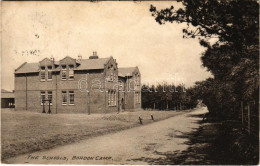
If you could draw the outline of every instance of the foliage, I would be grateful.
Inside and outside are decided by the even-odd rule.
[[[191,109],[197,106],[198,102],[197,98],[193,89],[191,88],[185,89],[183,85],[176,86],[170,85],[160,84],[156,86],[152,85],[153,86],[143,85],[142,88],[142,108],[147,109],[171,110],[176,110]]]
[[[201,60],[204,67],[213,74],[214,78],[210,78],[204,81],[197,82],[194,89],[198,98],[202,99],[207,106],[210,112],[216,115],[226,117],[234,114],[238,115],[238,110],[235,111],[234,104],[243,101],[247,102],[252,101],[258,102],[259,82],[259,24],[259,2],[252,0],[200,0],[196,1],[192,0],[177,1],[181,2],[183,7],[176,9],[172,6],[168,8],[160,10],[157,10],[155,6],[151,5],[150,9],[152,15],[159,24],[164,24],[167,22],[186,23],[187,27],[183,29],[184,38],[193,38],[198,37],[200,41],[201,46],[206,47],[206,51],[202,55]],[[218,40],[213,44],[208,41],[212,38],[217,38]]]

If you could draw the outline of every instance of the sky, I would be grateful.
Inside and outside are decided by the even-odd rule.
[[[205,49],[199,45],[198,39],[183,39],[182,29],[185,28],[186,24],[167,23],[164,25],[159,25],[151,15],[149,10],[151,3],[159,9],[172,6],[180,7],[180,3],[167,1],[153,2],[132,2],[128,1],[120,2],[50,2],[46,1],[40,2],[35,1],[21,2],[12,2],[4,1],[2,4],[2,24],[1,67],[1,88],[8,90],[14,90],[14,70],[25,62],[38,62],[46,57],[50,58],[52,56],[56,60],[60,60],[66,56],[70,56],[76,59],[80,54],[84,60],[93,54],[95,50],[100,58],[105,58],[111,56],[118,62],[119,67],[131,67],[138,66],[141,73],[142,83],[156,84],[164,81],[169,83],[173,82],[177,84],[183,83],[187,86],[192,86],[195,81],[203,80],[211,76],[202,65],[200,58]]]

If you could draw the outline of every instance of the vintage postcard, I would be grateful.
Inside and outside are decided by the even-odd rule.
[[[128,165],[257,165],[259,161],[259,1],[253,0],[184,0],[180,1],[7,1],[1,1],[1,164],[9,164]]]

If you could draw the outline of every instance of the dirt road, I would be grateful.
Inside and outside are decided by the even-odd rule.
[[[164,120],[143,126],[130,129],[111,134],[106,135],[93,138],[76,143],[59,147],[52,149],[43,151],[35,152],[31,154],[24,155],[13,158],[9,158],[5,163],[17,163],[24,164],[22,163],[35,164],[107,164],[149,164],[143,159],[148,158],[161,158],[165,157],[159,154],[171,151],[182,151],[188,148],[190,146],[184,143],[188,140],[187,139],[178,137],[183,133],[192,131],[199,127],[198,120],[202,120],[197,117],[191,115],[201,114],[207,112],[206,108],[200,108],[195,111],[180,115]]]

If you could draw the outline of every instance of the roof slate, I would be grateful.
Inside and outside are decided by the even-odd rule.
[[[125,68],[119,68],[118,71],[119,74],[118,75],[122,77],[131,76],[133,76],[133,72],[135,71],[137,67],[127,67]]]
[[[89,70],[100,69],[104,69],[105,65],[108,61],[111,58],[100,58],[98,59],[82,59],[77,61],[80,65],[76,68],[74,69],[77,70]],[[37,63],[25,63],[21,65],[21,66],[16,69],[15,74],[26,73],[32,73],[39,72],[39,62]],[[56,60],[55,62],[56,66],[58,63]]]
[[[100,58],[98,59],[83,59],[77,62],[81,63],[80,64],[75,70],[83,70],[104,69],[105,65],[108,61],[111,58]]]
[[[32,73],[39,72],[39,63],[26,63],[24,64],[18,68],[15,72],[16,74],[23,73]]]

